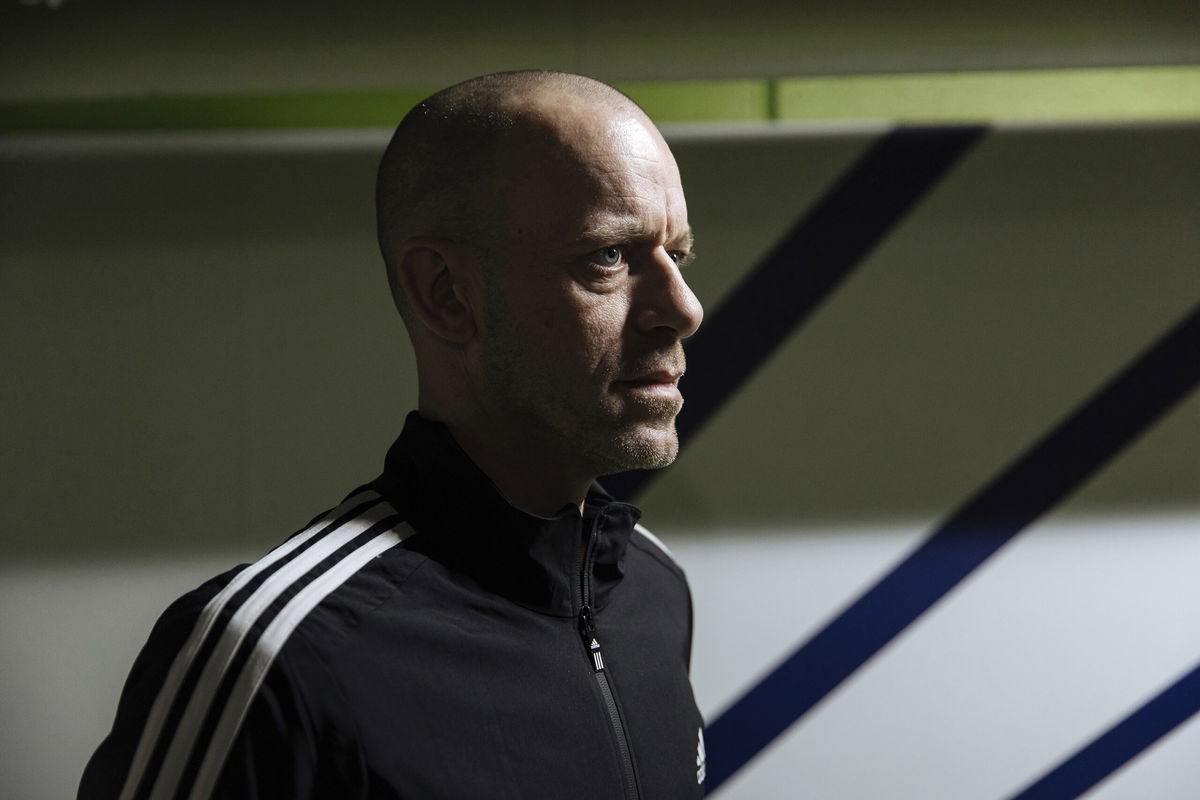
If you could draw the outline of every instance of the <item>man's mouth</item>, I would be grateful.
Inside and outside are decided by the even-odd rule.
[[[676,386],[679,380],[682,376],[682,372],[677,372],[669,370],[659,370],[629,379],[618,380],[616,383],[633,386],[646,386],[665,385]]]
[[[677,387],[678,381],[682,376],[682,372],[667,370],[661,370],[613,382],[619,391],[647,401],[682,403],[682,396]]]

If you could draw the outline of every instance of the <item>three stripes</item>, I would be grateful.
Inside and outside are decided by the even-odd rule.
[[[410,535],[412,530],[377,492],[363,488],[264,557],[236,574],[202,609],[186,641],[176,655],[150,709],[119,798],[123,800],[168,800],[177,796],[200,800],[211,797],[242,723],[273,662],[299,624],[323,600],[369,562]],[[666,546],[639,524],[635,530],[670,556]]]
[[[389,504],[375,491],[363,488],[262,559],[239,572],[202,610],[184,646],[179,650],[150,709],[119,800],[175,798],[181,784],[190,783],[189,800],[201,800],[210,797],[243,720],[272,663],[296,627],[322,601],[370,561],[400,542],[409,530]],[[194,769],[194,779],[184,780]]]

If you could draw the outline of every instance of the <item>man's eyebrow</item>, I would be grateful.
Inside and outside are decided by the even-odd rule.
[[[690,252],[693,249],[695,240],[692,228],[689,225],[675,241],[677,248]]]
[[[644,238],[647,233],[647,228],[643,220],[637,217],[618,217],[606,216],[588,222],[578,239],[581,243],[592,244],[615,244]]]
[[[644,221],[636,217],[608,217],[590,223],[577,239],[582,244],[612,244],[642,240],[652,236]],[[690,250],[694,244],[694,236],[692,230],[689,226],[680,234],[669,240],[666,245],[672,249]]]

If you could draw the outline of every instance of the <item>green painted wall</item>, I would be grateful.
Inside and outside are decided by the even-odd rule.
[[[657,123],[865,120],[921,122],[1035,121],[1039,122],[1158,121],[1200,120],[1200,67],[1133,67],[1103,69],[883,75],[622,83],[618,86],[641,104]],[[436,89],[256,94],[188,95],[0,102],[0,131],[37,132],[80,130],[209,130],[390,127],[411,107]]]
[[[416,4],[379,0],[342,4],[299,0],[241,3],[230,0],[166,3],[131,0],[91,3],[74,0],[31,0],[0,4],[0,100],[436,88],[473,75],[505,69],[540,67],[579,71],[612,82],[1200,64],[1200,6],[1191,0],[1093,0],[1087,3],[1049,3],[1038,0],[809,0],[803,3],[747,0],[736,4],[696,1],[569,3],[529,0],[499,4],[468,0]]]
[[[415,398],[411,357],[387,293],[373,238],[371,196],[374,165],[387,134],[375,132],[9,138],[0,144],[0,353],[6,372],[0,554],[32,558],[271,545],[377,470],[386,447]],[[656,527],[722,530],[730,524],[810,523],[937,516],[980,485],[1178,318],[1199,296],[1200,130],[1193,125],[996,131],[920,206],[804,329],[790,341],[643,499]],[[700,256],[688,276],[710,311],[806,207],[879,135],[879,129],[789,135],[764,127],[758,135],[708,141],[685,128],[673,144],[685,177]],[[1195,508],[1200,502],[1198,400],[1191,400],[1126,457],[1138,466],[1103,474],[1089,488],[1080,510]]]

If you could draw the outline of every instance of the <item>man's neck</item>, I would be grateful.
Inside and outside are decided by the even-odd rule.
[[[459,445],[479,469],[483,471],[514,506],[528,513],[544,517],[554,516],[566,506],[574,506],[582,513],[585,500],[593,478],[582,476],[571,478],[563,467],[539,452],[535,443],[526,441],[505,441],[505,437],[477,435],[470,427],[427,414],[422,409],[423,416],[443,423]]]

